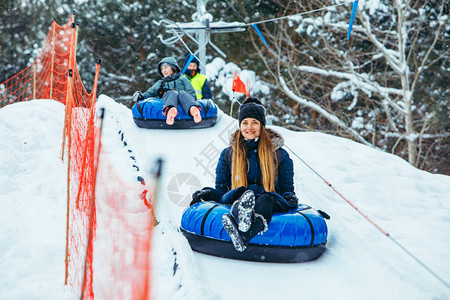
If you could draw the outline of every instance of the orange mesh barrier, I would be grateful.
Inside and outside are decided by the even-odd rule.
[[[12,103],[36,99],[53,99],[65,103],[67,87],[67,72],[71,63],[70,59],[74,60],[74,46],[76,38],[76,32],[74,22],[74,16],[72,15],[68,23],[62,26],[53,21],[49,32],[39,55],[32,64],[8,80],[0,84],[0,108]]]
[[[68,226],[66,235],[67,239],[66,276],[66,283],[69,283],[76,292],[82,289],[86,299],[93,299],[92,281],[93,239],[95,238],[96,224],[95,190],[96,172],[96,155],[95,151],[96,147],[95,142],[99,135],[96,131],[97,127],[94,123],[95,105],[93,105],[89,108],[77,107],[71,107],[74,101],[67,101],[66,110],[70,116],[67,131],[71,133],[67,138],[67,150],[68,174],[68,201],[67,222]]]
[[[69,283],[76,292],[81,290],[86,299],[93,299],[92,279],[93,239],[95,235],[96,223],[95,202],[95,155],[96,127],[94,123],[96,94],[100,63],[97,64],[93,88],[91,94],[87,92],[81,80],[76,61],[77,33],[77,28],[74,24],[72,14],[70,22],[63,26],[59,26],[54,22],[40,55],[33,65],[33,69],[42,68],[37,81],[43,83],[36,85],[36,94],[46,99],[52,98],[65,104],[65,119],[62,150],[62,159],[66,160],[68,165],[67,180],[67,214],[65,276],[65,284]],[[17,97],[16,101],[30,100],[26,97]]]
[[[151,230],[154,226],[151,212],[141,197],[143,188],[139,182],[126,182],[120,178],[120,171],[115,168],[112,162],[113,158],[109,158],[107,153],[101,151],[96,188],[97,226],[98,233],[95,240],[93,268],[94,273],[93,287],[96,299],[150,299],[150,252]]]
[[[101,150],[101,132],[102,124],[95,124],[95,101],[99,69],[98,63],[92,94],[87,93],[81,81],[75,58],[75,50],[69,56],[69,69],[67,78],[66,107],[63,146],[68,164],[68,189],[66,281],[84,299],[149,299],[150,263],[150,234],[154,221],[153,211],[149,209],[150,205],[145,200],[146,191],[136,182],[137,187],[123,183],[105,154]],[[73,49],[76,49],[76,38],[71,40]],[[101,235],[97,235],[97,230],[101,230]],[[73,33],[76,37],[76,29]]]
[[[147,189],[123,183],[105,154],[101,150],[101,125],[95,122],[97,84],[98,80],[100,63],[97,64],[92,92],[88,94],[82,82],[76,62],[77,32],[78,28],[74,23],[73,14],[68,23],[60,26],[54,22],[39,55],[31,65],[0,85],[0,108],[11,103],[36,99],[53,99],[65,104],[65,119],[61,158],[67,162],[67,211],[65,284],[69,284],[82,299],[94,299],[94,293],[101,299],[150,299],[150,234],[155,222],[154,214],[148,199]],[[101,165],[99,167],[100,153],[102,153]],[[102,235],[97,235],[97,228],[101,231]]]

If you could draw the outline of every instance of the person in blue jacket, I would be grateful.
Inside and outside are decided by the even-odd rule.
[[[298,201],[294,191],[294,178],[293,163],[286,150],[281,148],[284,144],[284,140],[279,133],[266,127],[265,108],[260,101],[254,98],[248,98],[242,105],[239,112],[239,128],[231,137],[230,146],[222,151],[216,169],[215,188],[207,187],[193,193],[193,198],[191,205],[203,200],[208,201],[214,201],[232,206],[229,214],[224,214],[222,221],[225,229],[228,233],[236,250],[241,252],[246,249],[251,239],[259,233],[266,231],[274,212],[286,212],[297,207]]]
[[[135,92],[132,100],[137,101],[152,97],[162,98],[163,104],[163,114],[167,117],[166,122],[169,125],[173,125],[175,117],[178,113],[177,109],[178,105],[189,115],[193,118],[195,123],[199,123],[202,120],[199,107],[196,101],[196,93],[189,79],[184,76],[181,76],[181,71],[174,57],[166,57],[161,60],[158,65],[158,71],[162,79],[158,81],[144,93],[139,92]]]

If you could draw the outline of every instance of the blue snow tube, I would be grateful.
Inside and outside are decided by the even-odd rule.
[[[179,104],[178,109],[178,114],[175,118],[175,123],[172,125],[166,125],[166,118],[163,114],[163,104],[161,99],[155,98],[149,98],[137,102],[132,108],[133,119],[137,126],[144,128],[155,129],[183,129],[204,128],[214,126],[217,120],[218,107],[211,99],[206,99],[196,100],[201,109],[201,113],[202,121],[196,124],[191,117],[185,112],[183,110]]]
[[[254,237],[245,251],[241,252],[236,251],[228,234],[222,226],[222,215],[230,212],[230,207],[214,202],[199,202],[184,211],[181,222],[181,231],[188,240],[192,249],[199,252],[226,258],[253,261],[286,263],[303,262],[314,260],[324,252],[327,239],[327,226],[323,216],[329,217],[325,213],[316,210],[307,205],[303,204],[287,213],[274,213],[267,231]]]

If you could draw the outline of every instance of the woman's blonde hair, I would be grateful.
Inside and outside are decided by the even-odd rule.
[[[258,147],[258,153],[262,176],[262,183],[263,187],[266,192],[275,192],[277,157],[275,154],[274,146],[268,133],[264,126],[261,126]],[[239,129],[233,134],[232,141],[233,139],[232,148],[232,189],[242,186],[248,187],[247,179],[248,163],[246,150],[243,136]]]

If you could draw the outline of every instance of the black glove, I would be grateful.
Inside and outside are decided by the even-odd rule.
[[[212,190],[210,189],[201,189],[203,190],[198,190],[193,193],[192,196],[192,200],[190,204],[190,206],[194,205],[194,204],[199,202],[203,200],[208,201],[209,201],[211,196],[212,196]]]
[[[284,195],[284,197],[287,201],[289,205],[290,209],[295,209],[298,205],[298,200],[297,196],[293,193],[288,193]]]
[[[145,99],[141,92],[140,91],[136,91],[133,95],[134,96],[132,98],[133,102],[135,102]]]
[[[244,192],[245,192],[247,188],[243,186],[236,188],[232,196],[232,198],[233,202],[240,198]]]

